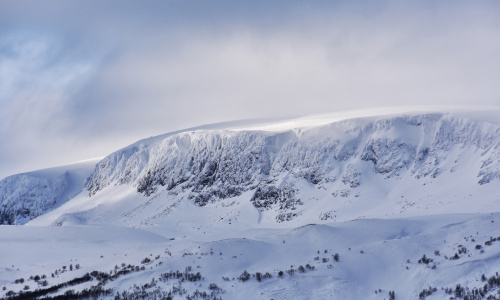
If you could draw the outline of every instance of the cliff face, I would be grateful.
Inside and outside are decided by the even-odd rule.
[[[304,183],[324,189],[341,186],[340,190],[332,192],[343,196],[361,186],[374,184],[373,180],[365,180],[367,172],[382,179],[396,179],[409,178],[416,181],[423,178],[451,177],[458,165],[467,165],[467,172],[474,174],[475,185],[484,185],[500,178],[500,125],[473,120],[448,114],[432,113],[385,117],[352,119],[319,126],[276,131],[240,130],[201,130],[177,134],[153,143],[145,140],[110,155],[99,163],[84,186],[92,196],[109,185],[134,185],[139,193],[149,196],[159,193],[167,193],[173,196],[187,191],[191,200],[200,206],[238,196],[245,192],[252,191],[252,204],[262,212],[275,207],[279,212],[275,220],[282,221],[294,218],[294,210],[306,200],[296,197]]]
[[[85,180],[91,173],[98,160],[93,160],[88,162],[20,174],[10,176],[0,181],[0,224],[23,224],[57,207],[70,199],[74,196],[82,191]]]

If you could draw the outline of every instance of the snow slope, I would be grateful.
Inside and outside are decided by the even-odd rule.
[[[41,170],[9,176],[0,181],[0,224],[23,224],[32,219],[62,204],[81,192],[85,181],[92,171],[95,165],[101,159],[93,159],[60,167]]]
[[[80,291],[97,285],[113,291],[110,295],[99,295],[98,299],[113,299],[117,292],[125,299],[141,299],[166,298],[169,291],[174,299],[194,299],[197,291],[209,295],[198,299],[358,299],[389,299],[389,292],[394,291],[397,299],[418,299],[424,289],[436,290],[426,299],[448,299],[455,294],[456,285],[460,284],[464,293],[488,286],[486,294],[496,295],[499,287],[492,281],[491,287],[481,277],[496,278],[500,267],[499,214],[484,214],[440,215],[402,219],[370,219],[320,225],[310,224],[295,228],[270,229],[266,228],[251,228],[236,230],[229,225],[221,226],[217,235],[208,234],[203,239],[187,226],[178,226],[174,229],[164,229],[162,236],[143,230],[104,226],[74,226],[52,227],[0,226],[0,272],[0,285],[6,288],[1,293],[41,290],[46,279],[48,287],[57,286],[95,271],[109,274],[110,280],[104,280],[102,274],[82,283],[64,286],[50,293],[52,297],[63,294],[69,290]],[[193,282],[181,275],[200,273],[200,279]],[[171,272],[180,272],[181,277],[169,278]],[[247,281],[243,276],[246,270],[249,275]],[[453,294],[447,294],[445,289],[451,289]]]

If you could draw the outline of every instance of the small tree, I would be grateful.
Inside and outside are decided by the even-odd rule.
[[[461,298],[463,296],[464,290],[460,285],[459,283],[456,287],[455,292],[454,292],[456,297],[459,298]]]
[[[255,275],[258,282],[261,282],[262,278],[262,274],[260,272],[256,272],[256,274]]]
[[[389,291],[389,300],[395,300],[395,292],[393,291]]]

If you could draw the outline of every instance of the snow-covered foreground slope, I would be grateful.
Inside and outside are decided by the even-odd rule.
[[[179,225],[176,230],[165,229],[161,235],[142,230],[100,226],[26,227],[0,226],[0,286],[6,287],[2,294],[35,291],[53,297],[72,291],[75,299],[77,294],[93,293],[100,299],[113,299],[118,292],[123,299],[166,299],[169,294],[176,299],[389,299],[389,292],[394,292],[396,299],[418,299],[424,290],[430,291],[429,299],[446,299],[457,294],[463,296],[479,288],[483,294],[496,295],[498,288],[500,237],[500,213],[489,214],[440,215],[405,219],[369,219],[338,223],[305,225],[297,228],[267,229],[246,228],[235,231],[229,224],[220,226],[217,234],[202,234],[203,228],[193,231]]]
[[[0,224],[23,224],[32,219],[58,206],[77,195],[82,191],[84,182],[91,173],[99,159],[94,159],[59,167],[41,170],[9,176],[0,181]]]

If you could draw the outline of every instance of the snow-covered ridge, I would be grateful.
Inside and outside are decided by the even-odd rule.
[[[0,181],[0,224],[23,224],[32,219],[49,211],[65,202],[81,192],[84,183],[86,179],[91,173],[95,165],[100,159],[93,159],[60,167],[41,170],[9,176]]]
[[[112,154],[100,162],[85,185],[90,195],[94,195],[106,187],[116,185],[134,185],[138,192],[148,196],[155,193],[167,191],[172,196],[188,191],[190,199],[200,206],[241,195],[245,192],[252,191],[251,201],[261,212],[274,207],[279,209],[278,221],[293,219],[295,207],[303,203],[303,199],[296,197],[303,182],[329,190],[335,188],[331,193],[343,195],[348,194],[359,186],[373,184],[372,176],[382,179],[412,179],[448,177],[452,180],[457,168],[473,175],[467,184],[474,186],[484,185],[500,178],[500,122],[492,122],[495,118],[482,121],[478,112],[471,113],[469,118],[466,112],[446,113],[433,112],[428,113],[408,113],[395,115],[345,119],[328,123],[324,121],[318,126],[310,126],[311,122],[296,123],[297,127],[281,126],[276,122],[269,131],[269,125],[253,127],[261,130],[237,129],[189,131],[167,136],[159,142],[157,138],[154,143],[144,140]]]
[[[365,216],[380,217],[386,215],[385,210],[374,210],[370,205],[393,207],[390,214],[414,212],[410,215],[418,215],[423,208],[442,213],[452,207],[458,212],[469,212],[469,205],[462,195],[481,195],[483,208],[497,202],[492,183],[500,178],[500,111],[491,109],[487,111],[478,110],[449,112],[431,111],[420,112],[368,111],[361,113],[322,115],[276,122],[266,121],[261,125],[252,122],[217,124],[172,133],[139,141],[102,159],[75,165],[16,175],[0,180],[0,200],[3,223],[24,223],[59,206],[84,190],[76,201],[55,213],[48,219],[55,220],[68,213],[73,214],[96,208],[84,218],[92,222],[116,222],[112,219],[96,217],[103,208],[95,207],[109,200],[111,194],[116,203],[121,201],[115,188],[135,189],[138,204],[147,201],[168,212],[185,199],[200,206],[219,203],[224,206],[246,203],[260,212],[260,218],[282,222],[305,216],[296,223],[349,219]],[[144,210],[138,220],[126,219],[137,224],[160,216],[153,210]],[[113,209],[119,218],[134,210],[118,206]],[[108,187],[110,192],[95,197]],[[359,115],[364,117],[354,119],[351,115]]]

